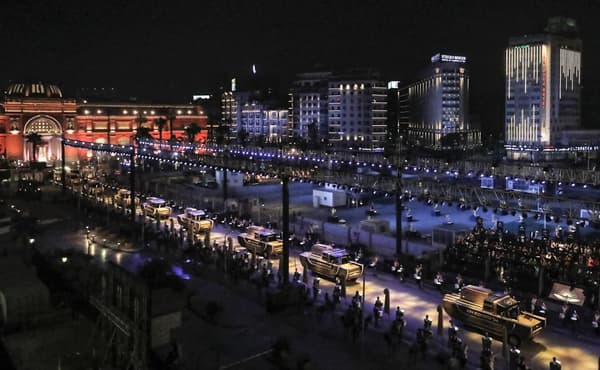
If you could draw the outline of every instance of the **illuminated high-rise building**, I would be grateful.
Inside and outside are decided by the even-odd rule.
[[[469,96],[470,86],[467,60],[465,56],[437,53],[431,59],[431,63],[419,73],[414,81],[399,90],[399,108],[402,113],[399,117],[399,123],[408,127],[409,140],[412,144],[437,149],[452,149],[458,147],[462,148],[480,145],[480,131],[471,129],[469,123]]]
[[[329,81],[328,96],[328,120],[329,142],[334,145],[361,148],[380,148],[384,146],[386,137],[387,99],[387,86],[377,71],[370,69],[354,69],[333,74]]]
[[[289,126],[290,136],[297,136],[305,139],[309,139],[309,128],[311,124],[316,125],[319,141],[328,138],[328,82],[332,75],[332,72],[322,71],[317,71],[298,74],[289,93]]]
[[[565,131],[577,129],[581,126],[580,100],[581,86],[581,57],[582,43],[577,35],[578,31],[575,20],[561,17],[550,18],[544,33],[511,38],[505,53],[505,74],[506,78],[505,103],[505,138],[509,157],[514,159],[529,158],[532,153],[561,146]]]

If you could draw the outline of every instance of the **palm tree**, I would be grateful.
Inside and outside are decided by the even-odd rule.
[[[155,125],[158,127],[159,135],[159,141],[161,145],[162,143],[162,134],[165,127],[167,123],[167,119],[163,117],[160,117],[154,120]]]
[[[34,132],[27,134],[26,137],[27,141],[31,143],[33,147],[33,161],[37,163],[37,146],[41,144],[42,142],[42,138],[38,133]]]
[[[137,129],[141,128],[143,124],[147,122],[148,121],[146,116],[140,111],[137,115],[135,119],[135,123],[137,124]]]
[[[193,143],[195,140],[196,135],[200,133],[202,129],[196,122],[192,122],[187,126],[186,126],[184,130],[188,139],[189,143]]]
[[[139,145],[140,141],[149,140],[153,139],[150,133],[150,129],[147,127],[141,126],[139,127],[138,127],[136,132],[134,136],[133,137],[134,141]]]
[[[169,140],[172,141],[174,140],[173,125],[173,123],[176,118],[175,110],[171,108],[169,109],[168,109],[165,117],[169,122],[170,137]]]

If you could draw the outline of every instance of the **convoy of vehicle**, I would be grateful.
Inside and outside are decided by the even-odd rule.
[[[452,317],[461,321],[464,325],[487,333],[499,339],[504,338],[505,330],[510,343],[517,345],[523,341],[532,338],[541,332],[546,325],[546,321],[544,317],[520,311],[519,302],[506,293],[493,291],[479,286],[468,285],[462,288],[459,293],[444,294],[442,305],[445,311]]]
[[[345,249],[335,248],[330,245],[317,243],[312,246],[310,251],[301,253],[299,257],[303,267],[311,271],[315,274],[334,281],[339,285],[343,282],[354,281],[361,277],[364,272],[364,266],[352,260],[351,256]]]
[[[271,229],[269,229],[259,226],[252,225],[247,228],[245,232],[238,235],[238,240],[239,244],[254,253],[268,257],[272,256],[279,255],[283,252],[283,242],[280,237],[279,233]]]

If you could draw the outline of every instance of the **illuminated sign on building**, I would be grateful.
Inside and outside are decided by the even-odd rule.
[[[389,81],[387,85],[387,88],[390,89],[395,89],[399,88],[399,81]]]
[[[232,78],[231,81],[231,91],[234,92],[236,91],[236,78]]]
[[[211,98],[211,95],[207,95],[203,94],[201,95],[193,95],[192,97],[192,101],[201,100],[207,100]]]
[[[441,61],[442,62],[467,63],[466,62],[466,57],[464,56],[450,55],[442,54],[438,53],[431,57],[431,62],[433,63]]]

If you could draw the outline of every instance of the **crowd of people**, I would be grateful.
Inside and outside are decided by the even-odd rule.
[[[558,232],[552,237],[547,233],[543,233],[542,238],[536,238],[535,232],[528,235],[522,226],[517,233],[510,232],[504,229],[500,223],[496,229],[485,229],[479,221],[472,231],[447,249],[447,262],[454,267],[462,266],[462,272],[467,271],[478,274],[477,278],[483,278],[486,262],[490,272],[495,272],[499,281],[509,285],[517,281],[536,281],[540,273],[544,273],[544,278],[550,281],[561,281],[571,285],[583,286],[597,291],[597,282],[600,275],[600,242],[589,243],[578,240],[572,235],[565,236]]]

